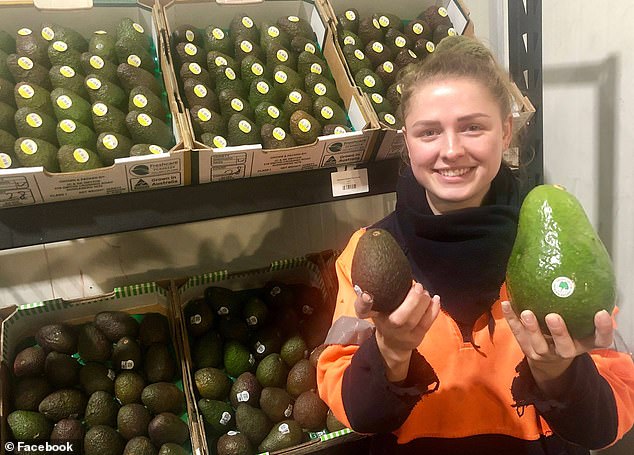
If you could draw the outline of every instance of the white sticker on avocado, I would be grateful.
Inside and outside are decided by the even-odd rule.
[[[22,36],[27,36],[31,34],[33,32],[28,28],[20,28],[17,33]]]
[[[315,54],[316,52],[316,48],[314,44],[312,43],[306,43],[304,47],[304,50],[312,54]]]
[[[344,127],[340,126],[336,126],[334,130],[334,134],[343,134],[347,132],[347,131]]]
[[[50,41],[54,38],[55,34],[52,28],[48,27],[44,27],[41,31],[41,35],[46,41]]]
[[[402,86],[399,82],[399,84],[397,84],[396,89],[398,94],[402,94]]]
[[[279,425],[278,430],[281,434],[285,435],[290,433],[290,431],[289,427],[287,423],[283,423]],[[286,411],[285,414],[286,416]]]
[[[286,133],[282,128],[278,127],[277,127],[273,130],[272,134],[274,138],[280,141],[285,139],[286,135]],[[256,319],[256,324],[257,322],[257,317]]]
[[[248,361],[251,366],[254,366],[256,361],[254,356],[251,354],[250,353]]]
[[[359,49],[356,49],[354,52],[354,56],[359,60],[364,60],[365,58],[364,52]]]
[[[196,84],[198,85],[194,86],[193,91],[196,96],[200,98],[203,98],[207,96],[208,92],[207,88],[204,85],[200,84]]]
[[[102,139],[102,144],[109,150],[114,150],[118,145],[118,139],[112,134],[106,134]]]
[[[302,95],[297,91],[292,91],[289,95],[288,97],[290,101],[296,104],[300,103],[302,100]]]
[[[290,403],[284,412],[284,414],[287,418],[291,416],[292,414],[293,409],[293,405],[291,404]],[[287,425],[285,424],[284,424],[282,425]]]
[[[431,53],[435,51],[435,46],[433,42],[429,41],[425,44],[427,51]]]
[[[65,42],[61,41],[55,41],[52,45],[53,49],[54,49],[59,52],[63,52],[67,51],[68,47],[68,46]]]
[[[259,63],[253,63],[251,66],[251,71],[254,75],[259,76],[260,76],[263,74],[264,70],[263,66]]]
[[[114,381],[115,377],[116,377],[116,373],[112,369],[108,369],[108,371],[107,375],[109,379]]]
[[[258,341],[255,345],[256,351],[258,354],[262,354],[265,352],[266,348],[267,347]]]
[[[90,89],[97,90],[101,88],[101,81],[97,78],[90,78],[86,80],[86,84]]]
[[[252,128],[249,122],[245,120],[241,120],[238,125],[239,129],[244,133],[248,133],[247,134],[251,132]]]
[[[94,68],[97,69],[101,69],[104,67],[105,63],[103,59],[100,56],[96,55],[92,55],[89,60],[90,65]]]
[[[18,60],[18,64],[21,68],[25,70],[29,70],[33,68],[34,64],[32,60],[30,58],[26,57],[20,57]]]
[[[300,21],[299,17],[292,15],[287,17],[290,22],[294,22],[296,23]]]
[[[79,163],[86,163],[89,159],[90,158],[88,153],[85,149],[81,148],[76,148],[73,152],[73,156],[75,160]]]
[[[29,99],[33,97],[34,93],[35,93],[33,87],[27,84],[23,84],[18,88],[18,92],[21,97],[25,99]]]
[[[188,68],[191,73],[197,75],[201,74],[202,70],[201,66],[198,64],[194,62],[190,63],[189,62]]]
[[[373,101],[377,104],[381,104],[383,101],[383,97],[378,93],[372,93],[371,97]]]
[[[133,25],[132,25],[135,30],[140,33],[144,33],[144,28],[139,24],[135,22]]]
[[[286,73],[284,71],[280,70],[281,71],[277,71],[274,77],[277,82],[281,84],[285,83],[287,81],[288,77]]]
[[[247,391],[241,391],[243,392],[239,392],[236,394],[237,402],[242,403],[242,402],[246,402],[249,400],[250,396],[249,392]]]
[[[93,113],[98,116],[101,117],[105,116],[108,112],[108,108],[106,104],[98,102],[93,105]]]
[[[215,65],[218,67],[224,66],[228,64],[228,61],[222,56],[217,56],[214,61]]]
[[[219,422],[222,425],[226,425],[231,419],[231,415],[228,411],[223,412],[223,413]]]
[[[404,48],[407,44],[407,43],[406,39],[402,36],[397,36],[394,42],[396,46],[400,48]]]
[[[135,364],[133,360],[129,359],[130,360],[122,360],[121,363],[121,370],[130,370],[134,369],[134,366]]]
[[[301,131],[306,133],[310,131],[312,126],[310,121],[307,119],[303,119],[298,122],[298,126]]]
[[[253,45],[250,41],[246,40],[243,40],[240,44],[240,48],[243,52],[248,53],[250,53],[253,49]]]
[[[355,12],[351,10],[347,10],[345,13],[345,17],[350,21],[352,21],[356,20],[356,16]]]
[[[71,78],[75,76],[76,72],[75,71],[72,67],[65,65],[61,67],[60,68],[60,74],[67,78]]]
[[[448,12],[446,8],[444,7],[439,7],[438,10],[438,14],[442,17],[446,17],[448,16]]]
[[[267,108],[267,112],[270,117],[276,119],[279,117],[280,113],[279,109],[275,106],[270,106]]]
[[[395,117],[391,114],[388,113],[384,115],[384,119],[388,124],[393,125],[397,122],[396,121]]]
[[[419,35],[423,33],[424,29],[423,25],[419,23],[415,23],[412,27],[412,31],[417,35]]]
[[[322,66],[318,63],[312,63],[310,69],[311,73],[316,74],[322,74],[323,70]]]
[[[244,104],[240,99],[236,98],[235,98],[231,100],[230,104],[233,110],[240,112],[244,109]]]
[[[137,116],[137,120],[139,124],[145,127],[151,126],[152,122],[152,118],[148,115],[144,113],[142,113]]]
[[[160,154],[164,153],[164,152],[163,148],[157,145],[150,145],[148,148],[151,153],[154,154]]]
[[[328,120],[332,119],[334,113],[333,109],[329,106],[323,106],[320,112],[322,117]]]
[[[375,17],[372,21],[373,26],[377,29],[380,29],[381,28],[379,23],[377,19]]]
[[[249,316],[251,317],[246,318],[246,322],[248,326],[254,326],[258,324],[258,319],[255,315]],[[273,134],[275,135],[275,131]]]
[[[140,67],[142,62],[140,57],[134,54],[132,54],[128,56],[127,61],[128,64],[134,67]]]
[[[289,57],[288,51],[281,49],[277,51],[276,55],[278,60],[282,62],[287,62]]]
[[[280,33],[279,29],[275,26],[270,26],[269,28],[268,26],[267,33],[268,35],[273,38],[277,38],[280,34]]]
[[[60,120],[59,126],[61,130],[67,133],[71,133],[75,131],[76,129],[76,125],[74,121],[70,119],[65,119],[61,121]]]
[[[103,30],[98,30],[93,33],[95,34],[103,35],[107,34],[107,31]]]
[[[28,155],[32,155],[36,153],[38,149],[37,143],[34,140],[30,139],[26,139],[21,142],[20,147],[21,151],[26,154]]]
[[[415,59],[417,59],[417,56],[412,50],[408,49],[408,52],[411,57]]]
[[[212,31],[212,34],[215,39],[220,40],[224,39],[225,35],[222,29],[218,28],[214,28]]]
[[[43,121],[41,117],[41,116],[36,113],[29,113],[26,117],[26,121],[28,125],[34,128],[38,128],[42,125]]]
[[[219,148],[225,147],[227,146],[227,142],[225,138],[221,136],[215,136],[212,141],[214,146],[214,147]]]
[[[269,92],[270,88],[268,84],[264,81],[260,81],[256,84],[256,88],[258,92],[262,94],[266,94]]]
[[[388,17],[383,15],[379,17],[379,24],[383,27],[387,27],[390,25],[390,21]]]
[[[202,316],[199,314],[195,314],[190,317],[190,321],[189,321],[191,325],[199,325],[202,321]]]
[[[327,90],[326,86],[322,83],[316,83],[314,87],[314,92],[319,96],[323,96],[326,94]]]
[[[185,37],[187,41],[192,42],[195,40],[195,34],[192,30],[188,29],[185,33]]]
[[[570,296],[574,293],[575,287],[575,282],[571,279],[565,276],[561,276],[554,279],[551,286],[552,292],[557,296],[561,298],[566,298]]]
[[[252,28],[254,24],[254,22],[250,17],[246,16],[242,18],[242,23],[245,27],[250,28]]]
[[[356,40],[352,36],[348,35],[344,38],[344,45],[354,45],[356,44]]]
[[[225,73],[226,77],[230,80],[234,80],[236,79],[236,75],[233,69],[228,67],[228,68],[225,69]]]
[[[148,101],[145,95],[141,94],[136,94],[133,98],[133,103],[136,107],[143,108],[148,105]]]
[[[384,49],[384,46],[379,42],[374,42],[372,46],[372,50],[377,53],[382,53]]]
[[[206,108],[202,108],[198,111],[197,115],[200,120],[204,122],[208,122],[212,117],[211,111]]]
[[[10,168],[12,164],[12,160],[10,156],[8,154],[4,153],[0,153],[0,169],[6,169]]]
[[[452,27],[450,27],[447,31],[447,35],[450,36],[456,36],[457,34],[456,30]]]
[[[365,86],[372,88],[376,85],[376,81],[374,77],[370,75],[368,75],[364,77],[363,81]]]

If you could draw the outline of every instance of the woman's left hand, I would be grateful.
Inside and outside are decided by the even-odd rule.
[[[594,317],[595,331],[594,335],[581,339],[574,339],[569,334],[564,320],[559,314],[553,313],[546,315],[545,322],[552,336],[543,335],[533,311],[525,310],[518,317],[513,310],[509,302],[502,302],[503,313],[520,347],[525,355],[534,378],[538,386],[545,392],[552,394],[559,394],[558,380],[570,365],[576,356],[590,351],[594,349],[607,348],[612,345],[614,336],[614,328],[612,319],[609,313],[604,310],[597,312]]]

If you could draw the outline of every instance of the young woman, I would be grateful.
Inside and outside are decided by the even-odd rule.
[[[569,337],[564,320],[555,313],[545,318],[552,337],[544,337],[532,312],[513,313],[504,286],[505,268],[515,238],[520,200],[516,181],[501,158],[512,136],[511,104],[507,78],[486,47],[471,38],[446,37],[433,54],[402,77],[402,113],[408,165],[398,180],[396,210],[373,226],[387,229],[401,245],[412,267],[415,282],[402,304],[390,316],[371,311],[371,295],[355,293],[350,276],[352,255],[364,228],[356,232],[337,261],[339,292],[332,326],[318,364],[319,393],[340,420],[357,432],[372,434],[372,453],[463,454],[583,454],[615,443],[634,423],[634,365],[630,356],[609,349],[614,337],[613,319],[605,310],[595,315],[595,336],[580,341]]]

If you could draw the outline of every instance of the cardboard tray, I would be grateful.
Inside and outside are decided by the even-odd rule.
[[[25,305],[5,308],[0,311],[0,351],[2,355],[0,365],[0,438],[3,442],[11,441],[11,433],[7,424],[7,417],[12,410],[11,401],[11,386],[10,373],[15,355],[40,327],[46,324],[62,322],[74,325],[92,321],[99,311],[114,310],[123,311],[133,315],[140,315],[153,312],[166,316],[170,325],[170,335],[176,363],[179,368],[179,375],[182,380],[186,370],[182,352],[180,327],[175,321],[171,297],[171,282],[151,283],[130,285],[115,289],[111,292],[97,297],[72,300],[57,299]],[[194,433],[190,431],[191,446],[195,447],[198,442]],[[186,417],[191,428],[191,412],[188,406]]]
[[[469,36],[474,36],[474,25],[469,16],[469,12],[464,0],[444,0],[439,2],[431,0],[401,0],[397,2],[386,0],[376,0],[369,2],[362,0],[316,0],[319,13],[330,25],[333,34],[337,37],[337,14],[343,12],[347,8],[356,8],[362,16],[382,11],[394,13],[406,21],[432,5],[445,6],[457,32]],[[366,94],[364,94],[373,116],[373,126],[381,130],[381,136],[376,152],[371,159],[380,160],[400,157],[405,147],[403,135],[401,131],[379,124],[379,119]],[[512,114],[514,118],[514,133],[518,132],[522,127],[526,125],[536,110],[525,95],[524,97],[513,82],[511,88],[514,100]],[[345,73],[337,73],[335,77],[341,77],[337,82],[337,86],[350,86],[345,90],[350,90],[354,87],[361,91],[356,84],[346,62],[338,39],[335,39],[335,48],[345,68]]]
[[[198,163],[198,183],[235,179],[362,163],[368,161],[378,139],[378,128],[372,124],[370,107],[358,90],[336,85],[346,107],[355,132],[319,137],[316,143],[284,149],[266,150],[260,145],[212,148],[195,140],[191,120],[188,132],[192,142],[194,168]],[[325,25],[311,0],[251,0],[247,2],[236,0],[215,1],[193,0],[178,1],[170,0],[160,0],[168,35],[177,26],[187,24],[202,28],[212,23],[226,29],[237,12],[246,12],[258,23],[267,20],[274,21],[282,15],[294,15],[310,21],[315,31],[332,74],[346,71],[333,48],[335,44],[330,27]]]
[[[13,34],[21,27],[27,27],[39,31],[43,22],[48,21],[75,28],[87,38],[97,29],[111,30],[122,17],[129,17],[139,23],[152,38],[156,49],[166,94],[167,108],[171,111],[173,132],[177,143],[167,154],[117,159],[111,166],[93,170],[70,173],[51,173],[39,167],[0,170],[0,208],[4,208],[59,201],[187,185],[191,182],[190,154],[182,140],[182,131],[187,126],[175,96],[171,78],[166,77],[165,38],[160,31],[158,9],[152,0],[116,2],[106,6],[93,6],[91,0],[40,0],[34,4],[27,1],[0,2],[0,28]]]
[[[325,302],[330,302],[323,310],[333,312],[336,295],[336,280],[333,263],[335,256],[331,250],[320,253],[286,260],[276,261],[262,268],[234,272],[223,270],[192,277],[180,282],[175,288],[174,295],[175,316],[181,330],[184,359],[189,367],[184,375],[184,383],[191,407],[192,425],[190,431],[197,433],[198,439],[205,443],[195,448],[197,454],[205,455],[209,453],[203,418],[198,409],[193,377],[194,373],[190,341],[186,328],[184,309],[190,300],[202,296],[205,289],[209,286],[221,286],[237,291],[261,288],[268,280],[278,280],[288,284],[295,283],[309,284],[321,290]],[[276,452],[280,454],[301,454],[313,452],[346,442],[365,437],[347,429],[328,434],[327,430],[314,434],[310,441]]]

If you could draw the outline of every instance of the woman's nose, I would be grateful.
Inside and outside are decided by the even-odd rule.
[[[455,159],[463,156],[465,152],[460,138],[459,134],[452,132],[448,132],[446,135],[446,143],[443,152],[443,157],[446,157],[448,159]]]

